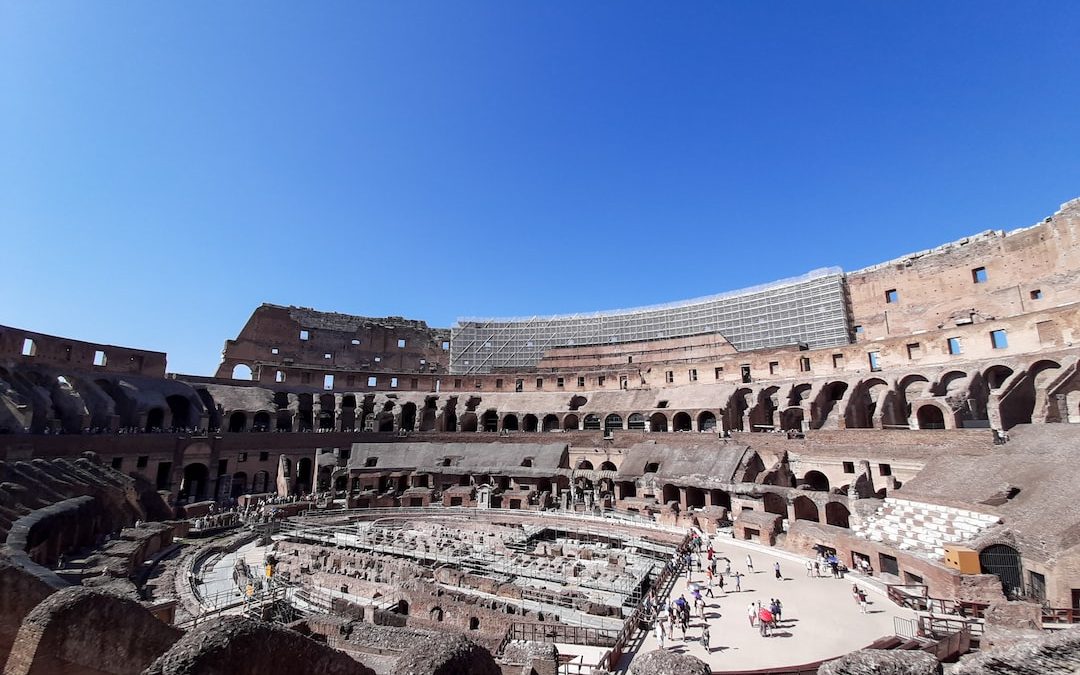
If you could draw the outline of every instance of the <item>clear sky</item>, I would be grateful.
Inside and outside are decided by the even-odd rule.
[[[5,266],[0,323],[79,339],[168,351],[170,371],[210,375],[223,347],[262,301],[374,316],[400,315],[447,327],[459,316],[511,316],[609,309],[678,300],[740,288],[835,264],[849,271],[981,231],[1033,225],[1080,191],[1080,2],[653,2],[611,1],[158,2],[0,2],[0,218]]]

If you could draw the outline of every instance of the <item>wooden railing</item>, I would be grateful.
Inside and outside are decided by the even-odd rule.
[[[955,615],[970,619],[983,619],[989,604],[930,597],[926,593],[927,587],[922,585],[909,584],[905,585],[887,585],[887,597],[896,604],[920,612],[928,612],[932,614]]]
[[[1050,608],[1044,607],[1042,610],[1042,622],[1046,624],[1071,624],[1080,623],[1080,608]]]

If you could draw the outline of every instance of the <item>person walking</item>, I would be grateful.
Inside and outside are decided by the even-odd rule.
[[[750,624],[753,628],[758,617],[758,608],[755,602],[751,602],[748,606],[747,610],[747,614]]]
[[[656,639],[659,645],[659,649],[665,649],[665,632],[663,624],[660,620],[657,620],[655,624],[654,631]]]
[[[780,563],[775,561],[773,567],[776,580],[782,580],[782,575],[780,567]]]
[[[814,569],[815,565],[814,562],[808,559],[805,566],[806,568],[806,577],[810,577],[814,576]]]
[[[701,643],[706,653],[711,653],[709,624],[706,622],[702,624]]]
[[[753,563],[751,555],[747,553],[746,560],[746,566],[748,570],[748,574],[753,574],[754,572],[753,567]]]
[[[741,581],[742,575],[739,571],[734,574],[735,588],[735,592],[741,592]]]
[[[718,580],[718,586],[721,591],[724,591],[725,579],[723,575],[721,575],[717,578]]]

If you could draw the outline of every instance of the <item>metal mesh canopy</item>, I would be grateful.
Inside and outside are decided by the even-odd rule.
[[[709,297],[662,305],[596,313],[508,319],[460,319],[452,330],[450,371],[454,373],[482,373],[504,368],[513,369],[534,367],[548,348],[632,342],[715,333],[719,333],[740,351],[794,344],[802,342],[813,348],[850,343],[849,323],[843,273],[837,268],[824,268],[800,277]]]

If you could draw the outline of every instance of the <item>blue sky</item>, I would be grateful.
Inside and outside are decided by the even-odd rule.
[[[357,2],[8,2],[0,4],[0,215],[6,278],[0,322],[41,332],[169,352],[169,370],[207,375],[257,304],[271,302],[375,316],[401,315],[448,327],[457,316],[512,316],[608,309],[679,300],[749,286],[835,264],[849,271],[987,229],[1029,226],[1080,193],[1080,3],[954,2]]]

